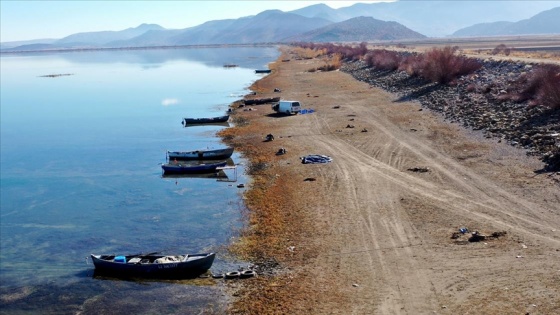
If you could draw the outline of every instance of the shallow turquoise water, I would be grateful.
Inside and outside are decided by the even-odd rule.
[[[143,307],[137,307],[140,314],[155,308],[170,309],[167,313],[199,311],[201,307],[219,308],[221,304],[207,295],[219,295],[220,284],[200,285],[196,282],[156,282],[142,283],[92,278],[93,265],[85,263],[90,252],[124,254],[157,251],[176,253],[216,251],[218,255],[212,270],[225,271],[241,263],[229,260],[220,254],[242,224],[240,217],[242,191],[232,183],[200,178],[162,178],[160,163],[165,162],[165,150],[189,150],[224,146],[215,135],[223,126],[202,126],[185,128],[180,124],[183,117],[223,116],[229,104],[248,92],[247,87],[261,76],[254,73],[254,69],[265,67],[278,56],[276,47],[214,48],[50,53],[1,56],[1,86],[0,289],[0,307],[12,313],[57,313],[92,312],[102,306],[119,308],[142,301]],[[238,180],[245,183],[242,160],[236,152],[232,158],[239,165]],[[174,300],[177,294],[189,295],[187,304]],[[153,294],[165,295],[146,304],[146,297]],[[241,65],[236,68],[223,68],[224,63]],[[50,74],[72,74],[58,77],[41,77]]]

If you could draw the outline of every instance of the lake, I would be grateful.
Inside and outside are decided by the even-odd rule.
[[[230,181],[218,181],[214,178],[163,177],[161,168],[168,150],[191,150],[226,147],[215,134],[225,126],[204,126],[182,127],[183,117],[208,117],[224,115],[230,104],[249,92],[247,87],[263,76],[253,71],[264,68],[279,56],[277,47],[192,48],[5,54],[1,56],[1,92],[0,283],[0,306],[2,312],[27,314],[176,313],[222,312],[227,301],[221,280],[201,279],[174,281],[123,281],[94,275],[89,254],[128,254],[162,251],[169,254],[216,252],[217,257],[211,271],[216,273],[231,271],[246,263],[229,258],[224,248],[234,240],[244,223],[241,218],[243,189],[236,184],[248,182],[244,172],[245,161],[235,152],[231,160],[238,166],[236,179],[232,171],[226,171]],[[227,68],[224,64],[235,64],[239,67]]]

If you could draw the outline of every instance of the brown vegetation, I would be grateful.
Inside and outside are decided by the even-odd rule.
[[[365,43],[355,46],[327,44],[299,43],[300,46],[329,54],[336,54],[343,60],[349,61],[363,59],[368,66],[384,70],[394,71],[397,70],[406,70],[409,75],[417,75],[433,82],[444,84],[449,83],[461,76],[472,73],[481,67],[481,63],[475,59],[463,57],[457,54],[458,47],[447,46],[442,48],[433,48],[424,53],[419,55],[399,52],[390,50],[381,49],[368,50]]]
[[[493,49],[491,53],[492,55],[503,54],[507,56],[509,56],[511,52],[512,49],[508,47],[504,44],[500,44]]]
[[[384,70],[389,70],[393,71],[398,69],[403,59],[402,55],[394,51],[384,50],[373,50],[365,55],[364,60],[368,66],[373,67]]]
[[[560,109],[560,66],[551,64],[538,65],[532,72],[531,72],[522,76],[511,85],[511,91],[503,97],[518,102],[529,102],[530,106],[541,105],[549,107],[553,109]]]
[[[481,63],[474,59],[456,55],[456,48],[447,46],[443,48],[434,48],[426,52],[422,58],[420,74],[421,76],[434,82],[445,84],[463,75],[469,74],[481,68]]]
[[[378,49],[368,50],[366,44],[362,43],[357,46],[337,45],[330,43],[321,44],[315,43],[298,43],[299,50],[316,52],[316,56],[331,55],[331,62],[318,69],[312,69],[311,71],[319,70],[328,71],[339,69],[342,61],[364,60],[367,65],[376,69],[392,71],[406,71],[408,75],[421,77],[432,82],[443,84],[448,84],[462,76],[473,73],[482,67],[482,63],[474,58],[469,58],[458,54],[459,46],[434,47],[422,53],[399,52],[394,50]],[[531,74],[520,79],[517,86],[525,86],[523,90],[514,95],[509,95],[520,102],[530,100],[533,105],[539,104],[554,108],[559,108],[560,90],[559,86],[560,75],[559,66],[549,64],[537,67]],[[509,55],[512,49],[501,43],[491,53]]]

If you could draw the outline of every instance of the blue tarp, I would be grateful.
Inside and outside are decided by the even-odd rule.
[[[312,154],[314,155],[308,155],[301,157],[302,163],[305,164],[319,164],[328,163],[332,161],[332,158],[328,156],[324,155]]]

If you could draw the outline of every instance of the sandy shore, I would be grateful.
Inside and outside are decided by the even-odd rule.
[[[236,108],[232,116],[237,125],[222,132],[221,136],[251,161],[249,169],[253,179],[246,194],[248,225],[232,251],[259,264],[260,277],[249,280],[226,282],[234,300],[229,312],[238,314],[560,314],[560,186],[544,174],[536,175],[533,171],[542,167],[541,162],[526,156],[525,152],[449,123],[415,103],[394,102],[395,96],[356,80],[342,72],[307,72],[326,63],[321,59],[298,60],[285,51],[278,61],[270,65],[273,72],[252,86],[258,97],[275,97],[299,101],[314,113],[294,116],[275,116],[269,104]],[[301,164],[299,157],[309,154],[324,154],[334,158],[329,164]],[[487,237],[479,242],[467,242],[473,230]],[[263,141],[270,132],[275,136],[275,141]],[[279,148],[286,148],[287,154],[275,155]],[[459,233],[460,228],[467,228],[469,233]]]

